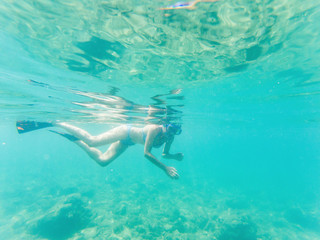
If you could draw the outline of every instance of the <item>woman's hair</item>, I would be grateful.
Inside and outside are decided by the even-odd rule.
[[[169,129],[169,128],[174,130],[174,134],[176,135],[180,135],[182,131],[181,126],[180,124],[170,123],[171,124],[167,124],[165,125],[167,130]]]

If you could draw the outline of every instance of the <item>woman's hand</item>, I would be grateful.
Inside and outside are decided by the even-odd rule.
[[[165,170],[168,176],[173,179],[178,179],[179,177],[179,176],[176,169],[173,167],[166,167],[166,168]]]
[[[176,159],[178,161],[182,161],[184,157],[183,153],[178,153],[174,154],[174,159]]]

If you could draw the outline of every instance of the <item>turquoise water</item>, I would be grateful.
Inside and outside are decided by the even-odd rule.
[[[320,97],[319,67],[320,63],[320,7],[318,1],[265,1],[231,0],[197,3],[195,9],[159,10],[176,2],[170,1],[131,1],[127,0],[63,1],[16,1],[2,0],[0,8],[0,112],[0,239],[182,239],[252,240],[264,239],[320,239]],[[19,135],[15,126],[16,120],[65,121],[81,127],[96,135],[121,124],[141,125],[169,121],[182,123],[183,133],[174,140],[172,152],[184,152],[183,162],[161,159],[161,148],[152,152],[165,164],[177,168],[180,179],[174,181],[143,157],[143,146],[133,146],[106,168],[100,167],[75,144],[45,129]]]

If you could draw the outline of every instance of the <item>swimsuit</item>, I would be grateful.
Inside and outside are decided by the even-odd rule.
[[[128,125],[127,128],[127,137],[124,139],[119,141],[124,145],[131,146],[136,144],[131,140],[130,133],[132,127]],[[161,144],[161,142],[157,144],[155,144],[154,142],[153,147],[157,148],[162,146],[163,145],[163,141]],[[143,130],[142,135],[143,133],[143,138],[144,142],[145,142],[147,135]],[[163,133],[163,127],[161,130],[155,138],[159,136],[159,135]]]
[[[119,141],[124,145],[131,146],[136,144],[131,140],[130,136],[131,126],[127,126],[127,137],[124,139]]]

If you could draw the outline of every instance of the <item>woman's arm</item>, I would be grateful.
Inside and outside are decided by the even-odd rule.
[[[169,153],[171,145],[174,139],[174,137],[171,138],[166,142],[163,150],[162,157],[168,159],[174,159],[179,161],[183,161],[182,160],[184,156],[182,153],[171,154]]]
[[[155,165],[166,172],[171,178],[178,178],[179,176],[177,173],[176,169],[172,167],[168,167],[157,159],[151,152],[155,138],[159,133],[161,130],[161,128],[159,126],[158,128],[152,129],[149,130],[146,137],[145,144],[144,152],[144,156]]]

